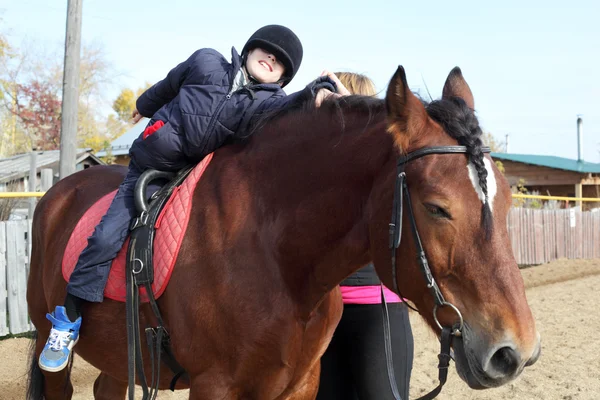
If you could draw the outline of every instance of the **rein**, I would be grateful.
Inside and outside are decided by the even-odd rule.
[[[469,151],[466,146],[434,146],[420,149],[399,157],[397,161],[397,170],[394,191],[392,217],[389,226],[389,247],[391,251],[391,260],[393,284],[394,291],[402,297],[397,284],[397,266],[396,253],[401,241],[402,231],[403,205],[403,199],[406,198],[409,220],[417,252],[417,258],[428,289],[434,299],[433,317],[437,325],[441,330],[441,349],[438,357],[439,385],[427,394],[418,398],[417,400],[430,400],[435,398],[441,391],[447,379],[448,369],[452,357],[451,352],[451,346],[452,338],[462,336],[464,321],[461,313],[456,306],[446,301],[433,276],[419,235],[414,215],[409,189],[406,180],[405,165],[411,161],[431,154],[465,154]],[[381,291],[386,358],[389,382],[395,400],[402,400],[397,387],[393,367],[391,338],[389,322],[389,315],[384,295],[382,283]],[[457,314],[460,321],[452,326],[442,326],[437,316],[438,309],[448,306]],[[490,153],[490,147],[482,147],[484,153]],[[408,307],[418,312],[419,311],[407,303]]]

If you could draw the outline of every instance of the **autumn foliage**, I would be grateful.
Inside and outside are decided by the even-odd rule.
[[[30,134],[32,145],[39,150],[51,150],[58,149],[60,144],[61,116],[61,100],[48,83],[41,82],[36,79],[25,84],[18,84],[17,91],[20,95],[16,100],[16,105],[13,111],[20,120],[23,126]]]

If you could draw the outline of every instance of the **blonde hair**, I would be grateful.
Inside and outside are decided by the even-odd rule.
[[[371,96],[375,96],[377,94],[374,83],[371,79],[364,75],[356,73],[346,72],[335,72],[335,74],[345,87],[349,90],[351,94]]]

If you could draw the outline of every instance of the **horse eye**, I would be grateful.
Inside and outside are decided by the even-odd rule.
[[[451,219],[451,217],[448,212],[441,207],[438,206],[433,204],[426,204],[428,203],[424,204],[424,205],[427,211],[430,215],[434,217],[439,218]]]

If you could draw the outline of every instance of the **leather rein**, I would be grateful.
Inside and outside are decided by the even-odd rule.
[[[441,330],[441,349],[438,357],[439,385],[427,394],[418,398],[417,400],[430,400],[435,398],[440,392],[447,379],[448,369],[452,357],[451,350],[451,344],[453,337],[462,337],[464,323],[462,315],[458,308],[451,303],[446,301],[433,276],[419,235],[406,178],[405,165],[411,161],[431,154],[468,154],[467,146],[440,146],[426,147],[401,156],[397,159],[397,170],[394,190],[392,218],[389,227],[389,248],[391,252],[391,261],[393,284],[393,290],[401,296],[397,283],[397,266],[396,253],[401,241],[403,212],[403,199],[406,199],[408,213],[411,229],[417,252],[417,259],[428,289],[434,299],[433,316],[435,322]],[[381,288],[385,347],[388,376],[392,392],[395,400],[402,400],[398,390],[393,368],[391,338],[388,309],[385,300],[382,283]],[[443,326],[439,321],[437,315],[438,310],[443,307],[450,307],[458,316],[458,323],[451,326]],[[490,147],[482,147],[484,153],[490,153]],[[406,303],[408,307],[418,312],[415,308]]]

